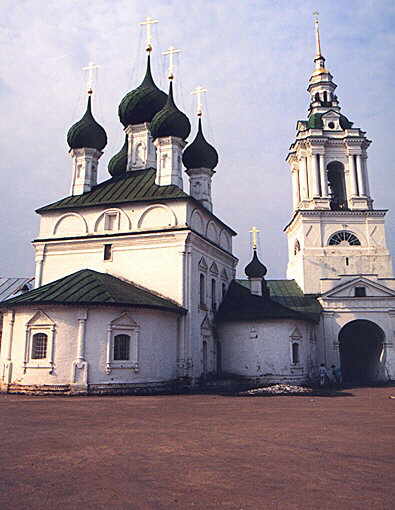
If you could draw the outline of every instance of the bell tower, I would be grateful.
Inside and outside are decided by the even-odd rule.
[[[315,18],[315,48],[314,69],[307,89],[310,99],[307,120],[298,120],[296,128],[296,137],[286,158],[291,170],[293,202],[293,217],[285,229],[288,239],[289,260],[286,277],[295,279],[305,293],[321,293],[323,279],[336,278],[354,274],[374,275],[385,278],[392,277],[392,267],[390,255],[386,245],[384,223],[386,211],[374,209],[370,191],[367,164],[367,150],[370,144],[365,132],[355,127],[341,111],[332,76],[325,64],[321,49],[319,21]]]

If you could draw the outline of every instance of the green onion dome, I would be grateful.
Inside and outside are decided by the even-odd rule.
[[[128,138],[126,134],[124,144],[118,153],[113,156],[110,160],[108,164],[108,171],[112,177],[117,177],[121,175],[126,173],[127,162],[128,158]]]
[[[169,92],[167,101],[165,105],[155,116],[152,120],[150,128],[153,139],[171,136],[180,138],[184,140],[189,136],[191,129],[191,125],[187,116],[177,108],[174,102],[173,93],[172,80],[170,82]]]
[[[205,168],[214,169],[218,163],[218,154],[215,148],[208,143],[203,135],[202,128],[201,118],[199,117],[197,134],[193,142],[184,150],[182,158],[184,166],[188,169],[199,168]]]
[[[87,108],[85,113],[81,120],[74,124],[69,130],[67,136],[67,142],[71,149],[88,148],[93,148],[102,151],[107,143],[107,136],[105,131],[102,126],[97,123],[92,114],[91,107],[91,94],[88,98]]]
[[[142,83],[135,89],[129,92],[122,100],[118,108],[118,112],[121,123],[125,126],[139,124],[151,121],[157,112],[162,109],[166,102],[167,97],[166,93],[162,91],[157,87],[152,78],[150,62],[150,55],[148,55],[146,73]]]
[[[259,260],[256,251],[256,249],[254,249],[254,253],[252,261],[245,267],[245,274],[250,278],[262,278],[266,275],[267,271],[267,269]]]
[[[308,120],[307,127],[309,130],[310,128],[315,129],[322,129],[324,125],[322,118],[323,114],[325,113],[315,113],[311,115],[310,116]],[[348,129],[352,128],[353,124],[353,122],[349,121],[346,116],[340,114],[339,121],[339,123],[342,129]]]

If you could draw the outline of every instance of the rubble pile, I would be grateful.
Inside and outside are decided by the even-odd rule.
[[[240,395],[249,395],[253,396],[266,395],[287,395],[306,394],[310,394],[313,390],[309,387],[299,386],[284,384],[276,384],[274,385],[261,387],[248,390],[240,393]]]

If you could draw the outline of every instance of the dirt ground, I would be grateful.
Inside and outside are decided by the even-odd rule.
[[[1,510],[18,509],[175,509],[337,509],[393,509],[395,493],[394,444],[395,418],[395,387],[350,389],[335,397],[315,396],[240,397],[213,395],[195,395],[140,397],[31,397],[0,394],[0,506]]]

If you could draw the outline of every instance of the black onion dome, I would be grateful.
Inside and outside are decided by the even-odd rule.
[[[171,136],[178,137],[184,140],[189,136],[191,129],[191,125],[187,116],[177,108],[174,102],[173,93],[172,82],[170,82],[169,92],[167,101],[165,105],[155,116],[152,120],[150,128],[153,139]]]
[[[159,89],[154,82],[151,74],[150,55],[148,55],[146,73],[142,83],[135,89],[126,94],[119,105],[118,112],[121,123],[125,126],[140,124],[146,122],[150,122],[158,111],[166,104],[167,94]]]
[[[198,132],[193,142],[184,150],[182,158],[184,166],[188,169],[199,168],[205,168],[214,169],[218,163],[218,154],[215,148],[206,141],[202,131],[202,127],[201,118],[199,118],[198,125]]]
[[[256,249],[254,249],[254,253],[252,261],[245,267],[245,274],[250,278],[262,278],[266,275],[267,271],[267,269],[259,260],[256,251]]]
[[[107,143],[107,136],[105,131],[101,125],[97,123],[92,114],[91,107],[91,96],[89,95],[87,106],[87,110],[81,120],[74,124],[69,130],[67,136],[67,141],[71,149],[88,148],[93,148],[102,151]]]
[[[108,164],[108,170],[111,176],[116,177],[126,173],[127,162],[128,158],[128,138],[126,134],[124,144],[118,153],[113,156],[110,160]]]

